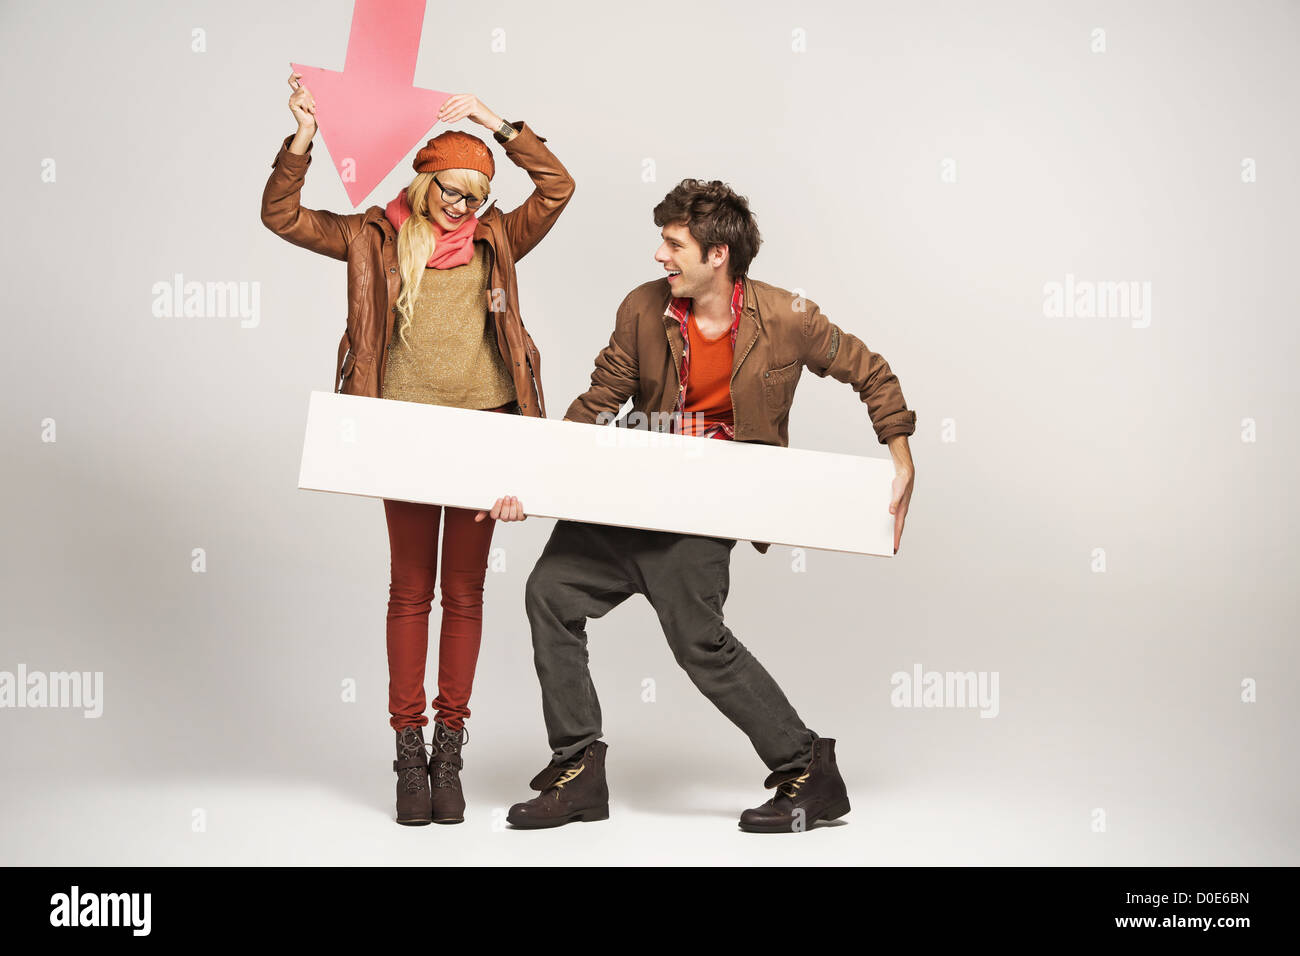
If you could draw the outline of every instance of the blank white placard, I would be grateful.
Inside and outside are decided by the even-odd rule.
[[[894,518],[888,511],[895,471],[891,460],[686,436],[316,391],[310,397],[298,488],[488,510],[499,496],[517,496],[527,515],[892,557]]]

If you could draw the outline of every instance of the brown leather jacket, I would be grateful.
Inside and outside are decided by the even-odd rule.
[[[345,330],[339,343],[334,383],[336,392],[380,398],[389,341],[392,335],[401,280],[397,260],[397,233],[378,204],[362,212],[344,215],[301,207],[300,192],[311,158],[312,144],[302,156],[287,151],[292,134],[281,145],[262,195],[261,220],[269,229],[294,244],[348,263],[348,310]],[[495,314],[497,344],[515,383],[521,414],[545,418],[539,351],[522,323],[514,265],[546,235],[574,193],[575,184],[565,168],[525,122],[511,123],[519,132],[507,142],[497,133],[493,134],[509,158],[528,173],[536,188],[519,207],[503,214],[493,203],[480,215],[474,240],[485,240],[492,249],[491,283],[484,309]]]
[[[882,356],[871,351],[861,340],[830,322],[814,302],[783,289],[746,277],[744,281],[744,306],[737,334],[730,387],[736,440],[788,446],[788,415],[803,367],[851,385],[867,408],[878,441],[883,444],[896,435],[914,434],[916,413],[908,409],[898,379]],[[576,422],[595,423],[600,415],[612,416],[629,397],[634,402],[627,419],[629,425],[667,431],[669,415],[675,407],[682,347],[680,323],[666,312],[672,296],[666,277],[638,285],[620,304],[610,342],[596,357],[589,390],[574,400],[563,417]],[[758,551],[766,552],[768,544],[753,542]]]

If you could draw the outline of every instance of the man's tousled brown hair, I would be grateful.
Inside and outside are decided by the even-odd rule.
[[[661,227],[670,224],[685,223],[691,235],[701,247],[701,262],[706,260],[709,249],[716,245],[725,245],[729,248],[728,271],[732,280],[745,275],[762,242],[757,223],[746,198],[735,193],[729,185],[717,180],[707,182],[690,178],[681,180],[653,210],[655,225]]]

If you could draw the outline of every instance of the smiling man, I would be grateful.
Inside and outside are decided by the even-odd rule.
[[[896,469],[890,512],[894,514],[896,552],[913,487],[913,466],[906,437],[915,431],[915,413],[907,407],[897,378],[883,358],[827,319],[813,302],[747,276],[762,239],[747,201],[720,181],[682,180],[653,211],[663,239],[654,257],[666,275],[636,287],[621,303],[609,344],[596,356],[590,389],[571,404],[564,419],[587,424],[610,418],[630,398],[639,421],[702,438],[788,445],[788,415],[802,368],[850,384],[865,405],[879,443],[888,444]],[[608,818],[608,795],[600,707],[588,668],[586,620],[600,617],[637,592],[653,605],[675,658],[702,693],[747,736],[770,772],[764,786],[777,791],[765,804],[741,813],[740,828],[757,832],[789,832],[841,817],[851,808],[836,762],[835,741],[810,731],[768,672],[735,637],[722,619],[734,540],[559,520],[526,585],[526,601],[552,759],[529,785],[541,795],[512,807],[507,820],[515,827],[532,828]],[[665,494],[690,494],[680,487]]]

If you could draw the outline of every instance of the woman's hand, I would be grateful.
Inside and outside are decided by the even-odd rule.
[[[453,123],[467,117],[494,132],[499,128],[505,120],[487,107],[473,94],[455,94],[446,99],[439,110],[438,119],[447,124]]]
[[[492,519],[506,521],[519,521],[526,520],[526,516],[523,511],[522,505],[516,497],[508,496],[497,499],[490,513]],[[489,514],[485,511],[479,511],[474,518],[476,522],[484,520]]]
[[[314,99],[308,90],[299,81],[302,74],[293,72],[288,80],[290,87],[294,90],[289,100],[289,107],[299,127],[299,131],[314,135],[317,128]]]

